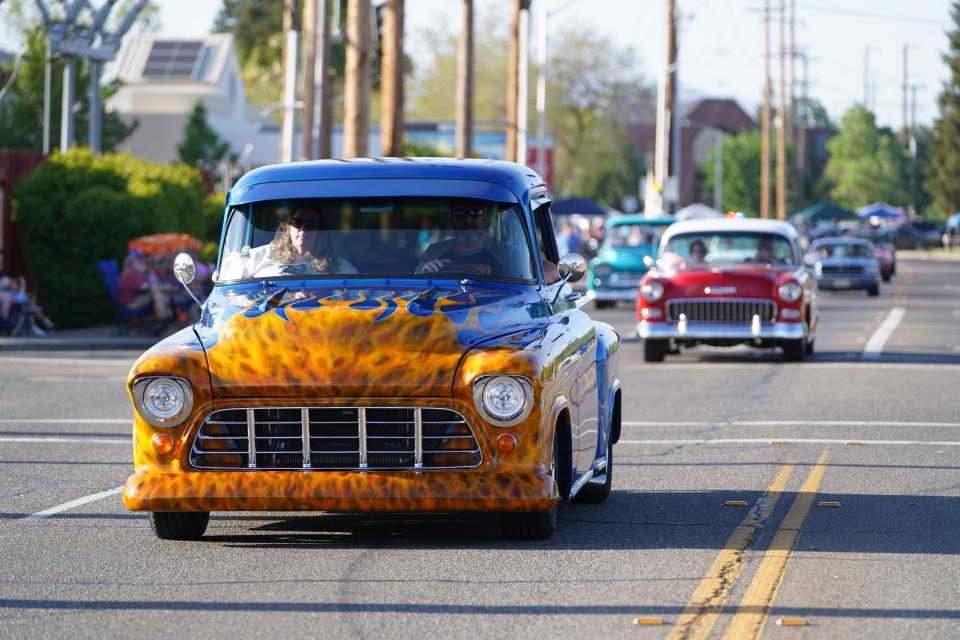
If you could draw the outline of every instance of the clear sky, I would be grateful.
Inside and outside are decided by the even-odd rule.
[[[946,32],[949,27],[949,0],[797,0],[796,44],[809,58],[810,94],[822,101],[835,120],[854,103],[864,101],[865,52],[869,46],[869,87],[871,105],[881,123],[898,128],[902,121],[903,46],[908,46],[909,84],[917,84],[917,121],[922,124],[931,122],[937,113],[936,98],[948,73],[940,56],[948,47]],[[701,96],[734,97],[753,114],[761,96],[763,73],[762,0],[675,0],[683,17],[680,38],[680,74],[683,91]],[[634,48],[642,72],[653,81],[654,73],[664,65],[666,54],[666,0],[533,0],[532,39],[534,43],[540,9],[551,11],[550,28],[588,28],[607,36],[619,46]],[[157,0],[161,8],[160,34],[175,36],[195,36],[209,31],[221,0]],[[459,0],[406,0],[408,42],[414,59],[423,59],[415,37],[418,30],[445,23],[452,33],[457,27],[461,4]],[[510,19],[511,0],[474,0],[478,14],[502,11],[505,22]],[[771,49],[776,55],[779,23],[774,22],[771,31]],[[770,64],[776,90],[778,60],[775,54]],[[802,62],[796,61],[796,79],[802,79]],[[777,9],[780,0],[771,0],[772,9]]]

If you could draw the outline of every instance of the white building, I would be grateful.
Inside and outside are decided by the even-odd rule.
[[[222,139],[229,143],[232,151],[249,163],[260,164],[278,161],[277,132],[261,131],[257,111],[248,107],[244,85],[231,34],[211,34],[202,39],[183,39],[147,36],[128,36],[124,40],[116,61],[116,75],[123,85],[107,106],[127,122],[140,121],[137,130],[120,145],[120,149],[157,162],[178,161],[177,146],[182,143],[186,123],[197,102],[202,101],[208,112],[207,121]]]

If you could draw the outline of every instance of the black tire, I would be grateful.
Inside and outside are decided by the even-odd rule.
[[[149,519],[150,526],[158,538],[166,540],[199,540],[205,532],[209,521],[209,512],[149,512]]]
[[[883,281],[885,282],[889,282],[890,281],[892,276],[892,272],[888,273],[886,273],[881,276]]]
[[[643,345],[644,361],[649,362],[663,362],[668,349],[668,341],[660,339],[645,339]]]
[[[815,351],[814,340],[808,339],[806,345],[805,354],[808,356],[813,356]]]
[[[550,538],[556,530],[557,515],[559,500],[549,510],[540,512],[500,512],[500,522],[502,533],[506,538],[516,540],[542,540]],[[565,474],[558,467],[558,461],[563,459],[559,439],[563,433],[559,424],[554,439],[554,452],[551,470],[551,474],[557,481],[561,500],[568,499],[569,483],[565,478]],[[566,462],[567,467],[571,466]]]
[[[605,309],[614,307],[616,303],[615,301],[605,300],[595,300],[595,308],[599,310],[600,309]]]
[[[803,362],[807,353],[808,344],[806,338],[802,338],[798,340],[786,341],[781,344],[784,361],[791,362]]]
[[[607,442],[607,450],[606,454],[607,460],[603,484],[591,482],[592,480],[583,485],[575,497],[576,502],[598,504],[606,501],[610,494],[612,486],[613,464],[612,450],[613,451],[612,439],[608,437]]]
[[[879,285],[875,285],[870,287],[867,290],[868,296],[873,297],[875,297],[879,295]]]

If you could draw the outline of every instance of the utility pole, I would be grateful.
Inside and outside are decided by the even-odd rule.
[[[785,106],[785,20],[786,16],[785,5],[785,0],[780,0],[780,28],[779,32],[780,54],[780,66],[777,115],[777,189],[776,193],[777,199],[777,218],[785,221],[787,212],[786,193],[787,184],[786,169],[785,130],[786,111]]]
[[[279,150],[279,162],[291,162],[293,158],[295,112],[297,65],[298,41],[297,8],[297,0],[283,0],[283,11],[282,28],[284,36],[283,45],[283,104]]]
[[[403,136],[403,44],[404,22],[404,0],[386,0],[383,10],[382,34],[381,85],[381,137],[382,155],[388,157],[402,156]]]
[[[786,123],[786,135],[787,139],[793,141],[795,134],[795,117],[796,113],[795,108],[795,59],[797,54],[795,29],[796,15],[796,0],[790,0],[790,7],[789,56],[789,74],[788,87],[789,91],[788,110],[788,115]]]
[[[368,143],[370,72],[370,0],[348,0],[346,63],[344,101],[344,158],[365,157],[368,153]]]
[[[529,10],[531,0],[513,0],[513,12],[510,44],[508,54],[507,103],[506,160],[514,162],[526,161],[517,157],[519,126],[520,71],[521,65],[521,32],[524,13]]]
[[[870,60],[870,48],[869,45],[865,47],[864,58],[863,96],[863,104],[866,109],[870,111],[870,70],[869,66]]]
[[[547,172],[546,145],[546,101],[548,62],[548,33],[549,13],[544,5],[542,5],[539,22],[538,45],[538,57],[537,94],[536,98],[537,120],[538,151],[537,156],[537,170],[544,181],[548,183]],[[552,189],[552,184],[547,187]]]
[[[769,146],[770,138],[770,75],[769,64],[770,54],[769,27],[770,11],[769,6],[770,0],[764,0],[764,69],[763,106],[761,114],[761,184],[760,217],[765,219],[769,217],[770,197],[770,150]]]
[[[909,77],[908,70],[908,45],[904,43],[902,52],[903,62],[902,102],[902,120],[903,122],[900,136],[902,144],[907,145],[909,140],[908,105]]]
[[[518,75],[517,108],[517,149],[516,154],[517,162],[525,165],[527,161],[528,96],[529,76],[528,68],[529,62],[529,18],[530,0],[527,0],[521,9],[519,18],[519,38]]]
[[[802,114],[797,131],[797,150],[796,161],[799,180],[799,187],[802,189],[805,184],[806,164],[806,136],[808,121],[808,59],[806,55],[801,57],[803,64],[803,75],[801,100],[802,104]],[[805,194],[800,193],[801,197]]]
[[[315,90],[317,39],[316,29],[317,21],[317,0],[304,0],[302,20],[303,24],[304,57],[302,81],[303,101],[300,154],[300,160],[309,160],[313,158],[313,141],[316,91]]]
[[[327,3],[327,0],[320,0],[321,19],[322,25],[319,72],[321,78],[320,85],[318,136],[318,158],[330,158],[332,154],[332,108],[334,88],[334,79],[330,71],[331,13],[331,4],[339,10],[339,0]]]
[[[665,105],[666,109],[664,138],[667,163],[669,175],[673,176],[676,182],[677,197],[680,191],[679,145],[680,137],[679,133],[680,121],[678,110],[677,61],[676,4],[675,0],[668,0],[668,8],[667,75],[665,81]],[[675,201],[665,213],[672,213]]]
[[[472,156],[473,117],[473,0],[462,0],[462,22],[458,45],[456,88],[456,156],[465,158]]]

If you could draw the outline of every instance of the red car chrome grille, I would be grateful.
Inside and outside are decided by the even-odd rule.
[[[192,467],[204,469],[354,469],[443,469],[476,467],[482,462],[482,455],[473,431],[462,415],[455,411],[437,408],[377,407],[241,408],[216,411],[204,420],[192,445],[190,459]]]
[[[688,322],[737,323],[751,323],[755,315],[759,315],[761,322],[772,322],[775,316],[775,305],[772,301],[758,300],[676,300],[667,302],[666,306],[668,318],[674,321],[679,321],[682,313]]]

